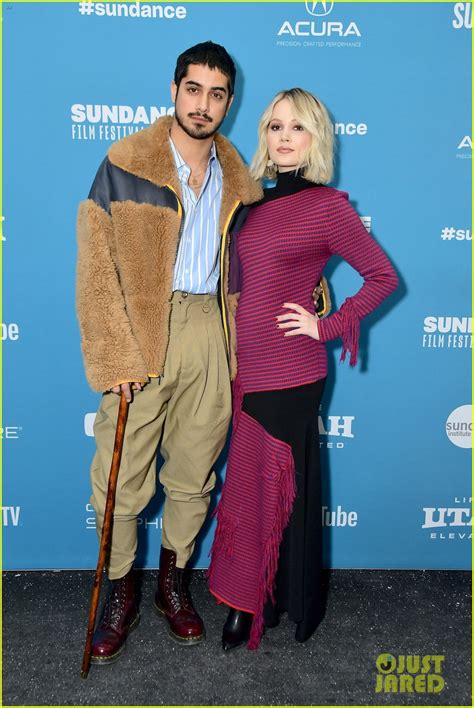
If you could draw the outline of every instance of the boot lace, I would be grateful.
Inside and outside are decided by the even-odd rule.
[[[125,589],[122,583],[115,583],[112,588],[107,598],[105,603],[101,625],[103,627],[109,626],[118,631],[119,630],[124,611],[126,596]]]

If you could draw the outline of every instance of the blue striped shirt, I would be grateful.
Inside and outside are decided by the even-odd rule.
[[[216,152],[215,144],[212,142],[211,153],[199,197],[188,184],[191,169],[181,156],[170,138],[170,143],[181,187],[184,213],[184,221],[174,271],[173,290],[179,290],[197,294],[216,294],[219,277],[219,250],[220,246],[219,217],[222,198],[222,170]]]

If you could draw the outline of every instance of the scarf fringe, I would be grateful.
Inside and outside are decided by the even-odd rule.
[[[347,352],[350,352],[350,366],[355,366],[357,363],[360,327],[360,321],[355,309],[351,298],[347,298],[339,310],[342,317],[342,335],[343,347],[340,359],[341,363],[345,361]]]
[[[275,482],[279,487],[280,494],[277,512],[274,524],[269,536],[266,540],[264,546],[262,567],[260,575],[257,602],[257,609],[253,619],[250,636],[246,647],[251,650],[256,650],[260,644],[264,628],[264,606],[268,597],[274,605],[275,578],[278,566],[279,551],[284,529],[288,525],[296,493],[295,470],[293,456],[286,466],[282,468],[279,477]]]
[[[238,374],[232,384],[233,415],[232,426],[235,430],[239,422],[242,408],[244,393],[240,377]]]
[[[232,558],[234,550],[234,546],[235,534],[238,522],[236,518],[226,512],[222,505],[222,498],[212,514],[212,518],[217,518],[217,525],[213,542],[208,555],[212,558],[206,573],[208,580],[212,583],[215,568],[214,557],[220,556],[228,558]]]

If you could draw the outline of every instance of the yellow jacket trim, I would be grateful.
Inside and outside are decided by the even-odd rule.
[[[224,294],[224,272],[225,256],[227,236],[229,227],[236,210],[242,202],[238,199],[234,204],[226,220],[224,227],[221,241],[220,264],[220,279],[221,285],[220,290],[220,294],[222,310],[222,316],[225,339],[228,353],[230,354],[230,340],[228,328],[226,306]]]

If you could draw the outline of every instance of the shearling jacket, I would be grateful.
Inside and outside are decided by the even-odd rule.
[[[180,238],[183,213],[180,184],[168,140],[172,117],[163,117],[148,128],[127,137],[112,145],[97,174],[88,199],[80,204],[77,221],[78,253],[76,302],[87,378],[93,390],[105,391],[120,383],[138,381],[144,382],[163,373],[168,343],[174,266]],[[230,352],[229,333],[231,315],[227,306],[228,264],[228,233],[231,222],[240,205],[246,205],[257,201],[263,196],[259,184],[252,179],[234,147],[222,135],[216,135],[215,140],[218,158],[223,172],[223,190],[219,224],[221,239],[221,260],[220,299],[225,334],[231,361],[236,359]]]

